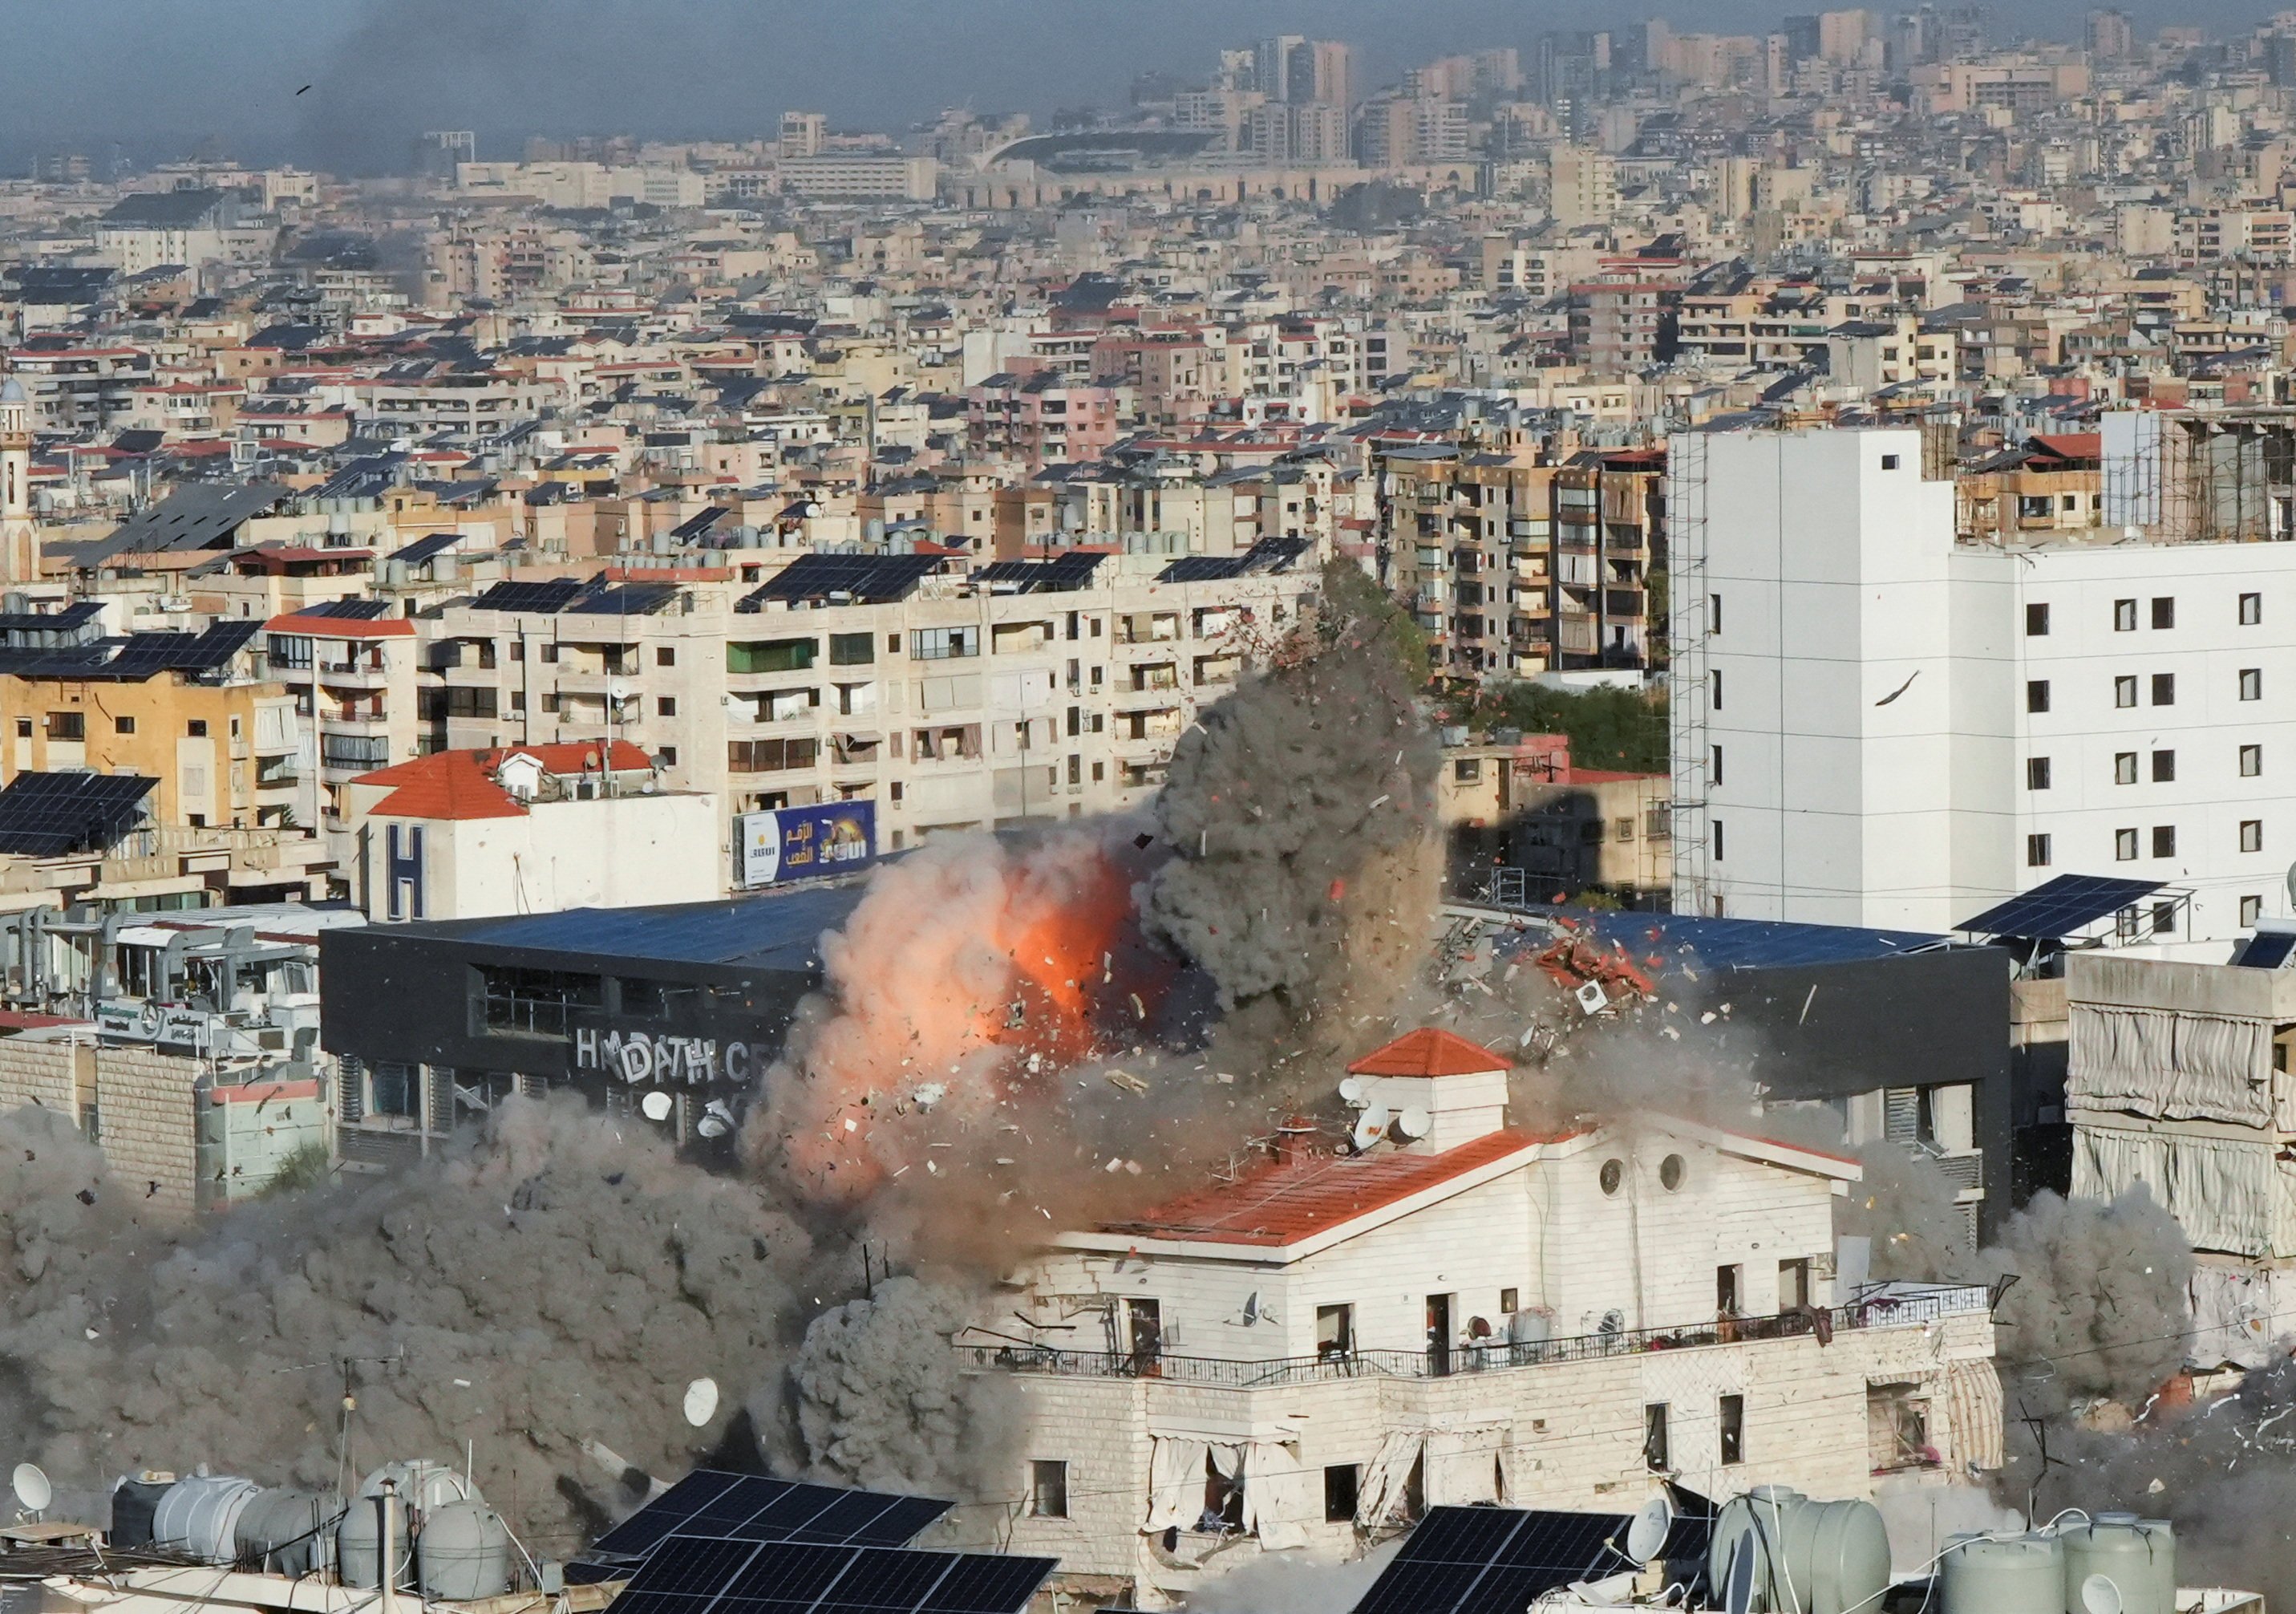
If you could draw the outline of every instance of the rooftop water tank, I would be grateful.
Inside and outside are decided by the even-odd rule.
[[[241,1512],[261,1488],[250,1480],[238,1477],[194,1475],[176,1480],[160,1499],[153,1514],[151,1545],[184,1552],[209,1564],[226,1564],[234,1559],[234,1527]]]
[[[107,1544],[120,1548],[147,1547],[153,1539],[154,1515],[160,1501],[176,1483],[173,1475],[162,1477],[123,1477],[115,1483],[111,1495],[111,1524],[106,1535]]]
[[[378,1493],[363,1495],[351,1503],[336,1532],[337,1571],[343,1585],[357,1588],[377,1588],[381,1583],[381,1510],[389,1508],[391,1518],[393,1585],[403,1589],[414,1585],[414,1552],[405,1503],[398,1495]]]
[[[2062,1541],[2054,1533],[2043,1531],[2003,1539],[1972,1534],[1948,1536],[1939,1564],[1941,1614],[2063,1614],[2064,1553]]]
[[[1890,1562],[1886,1530],[1880,1513],[1869,1502],[1857,1501],[1817,1502],[1784,1486],[1759,1486],[1725,1504],[1717,1519],[1708,1558],[1712,1585],[1725,1585],[1734,1553],[1742,1550],[1754,1554],[1754,1598],[1748,1614],[1841,1614],[1874,1608],[1890,1584]]]
[[[450,1502],[480,1500],[479,1490],[450,1465],[425,1458],[388,1463],[370,1473],[362,1483],[357,1495],[369,1497],[380,1495],[386,1480],[391,1481],[402,1503],[418,1517]]]
[[[417,1540],[421,1589],[426,1599],[463,1602],[497,1595],[509,1590],[512,1583],[512,1546],[506,1525],[490,1507],[478,1502],[457,1502],[445,1504],[428,1514]]]
[[[2099,1512],[2087,1523],[2067,1527],[2061,1531],[2064,1544],[2063,1606],[2069,1614],[2112,1614],[2109,1597],[2093,1610],[2090,1581],[2101,1578],[2118,1596],[2118,1614],[2174,1614],[2177,1586],[2173,1531],[2168,1520],[2144,1520],[2133,1513]]]
[[[347,1507],[341,1496],[281,1487],[263,1489],[249,1501],[238,1517],[234,1531],[235,1558],[242,1565],[285,1575],[302,1576],[333,1564],[336,1531]]]

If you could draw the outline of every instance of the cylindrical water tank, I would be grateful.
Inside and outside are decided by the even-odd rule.
[[[235,1558],[243,1566],[292,1576],[305,1575],[333,1563],[334,1535],[346,1510],[340,1496],[285,1488],[266,1488],[250,1500],[238,1517],[234,1531]]]
[[[217,1564],[230,1563],[234,1556],[234,1532],[239,1514],[260,1488],[251,1480],[238,1477],[194,1475],[177,1480],[160,1499],[153,1512],[152,1545],[187,1553],[203,1561]]]
[[[2085,1594],[2092,1577],[2102,1577],[2118,1594],[2120,1614],[2174,1614],[2177,1586],[2173,1531],[2166,1520],[2144,1520],[2134,1513],[2100,1512],[2086,1523],[2069,1526],[2061,1531],[2064,1544],[2063,1606],[2068,1614],[2090,1614],[2090,1605]]]
[[[1755,1563],[1753,1614],[1845,1614],[1845,1610],[1871,1609],[1889,1585],[1890,1562],[1886,1528],[1877,1509],[1863,1501],[1817,1502],[1784,1486],[1759,1486],[1725,1504],[1718,1518],[1710,1551],[1709,1572],[1714,1585],[1725,1585],[1734,1552],[1751,1552]]]
[[[2062,1543],[2050,1532],[2037,1532],[2007,1538],[1967,1535],[1949,1536],[1939,1566],[1941,1614],[2062,1614],[2064,1576]]]
[[[458,1502],[441,1505],[428,1515],[419,1534],[417,1549],[421,1589],[427,1599],[461,1602],[497,1595],[509,1590],[512,1579],[512,1549],[509,1533],[502,1519],[483,1503]]]
[[[153,1539],[154,1515],[160,1501],[176,1482],[172,1476],[155,1479],[124,1477],[116,1482],[112,1491],[111,1523],[106,1534],[107,1544],[119,1549],[148,1546]]]
[[[336,1532],[338,1575],[345,1585],[371,1589],[381,1585],[381,1508],[390,1509],[394,1587],[406,1588],[414,1585],[414,1556],[406,1508],[398,1496],[377,1494],[353,1499]]]
[[[386,1480],[392,1482],[402,1503],[417,1516],[451,1502],[481,1500],[476,1487],[449,1464],[424,1458],[388,1463],[369,1474],[359,1488],[359,1495],[370,1497],[380,1495]]]

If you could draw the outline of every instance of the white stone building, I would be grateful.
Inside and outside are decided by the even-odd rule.
[[[2296,826],[2273,781],[2296,762],[2296,721],[2284,695],[2296,677],[2296,544],[2047,540],[2013,547],[1956,542],[1953,483],[1926,477],[1918,430],[1690,433],[1673,441],[1676,618],[1673,671],[1676,910],[1942,932],[2005,898],[2068,872],[2157,881],[2162,891],[2119,916],[2114,939],[2185,957],[2216,959],[2260,917],[2287,912],[2281,876],[2296,847]]]
[[[1850,1160],[1663,1117],[1537,1135],[1506,1127],[1505,1061],[1447,1033],[1422,1029],[1357,1062],[1357,1092],[1414,1122],[1359,1153],[1302,1147],[1125,1223],[1064,1234],[1021,1275],[1017,1305],[1037,1345],[1017,1344],[1010,1313],[958,1338],[980,1370],[1014,1376],[1027,1426],[1006,1551],[1057,1553],[1068,1576],[1157,1608],[1267,1549],[1342,1555],[1428,1504],[1474,1503],[1624,1512],[1666,1478],[1712,1495],[1777,1482],[1830,1497],[1870,1495],[1877,1474],[1959,1475],[2000,1462],[2000,1400],[1985,1290],[1897,1286],[1835,1292],[1832,1203],[1860,1173]]]

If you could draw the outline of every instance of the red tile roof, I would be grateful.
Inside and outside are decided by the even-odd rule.
[[[1350,1074],[1409,1077],[1480,1074],[1509,1069],[1510,1060],[1454,1033],[1439,1028],[1424,1027],[1409,1032],[1349,1065]]]
[[[538,758],[547,774],[573,775],[599,770],[602,747],[597,742],[568,742],[490,749],[441,752],[360,775],[352,783],[397,786],[369,811],[374,816],[444,820],[467,820],[524,816],[529,810],[495,780],[502,761],[521,753]],[[612,771],[650,771],[652,762],[643,748],[627,740],[615,740],[610,751]]]
[[[1435,1156],[1391,1151],[1356,1156],[1317,1155],[1292,1163],[1273,1163],[1244,1180],[1198,1191],[1154,1207],[1136,1219],[1105,1225],[1102,1231],[1185,1242],[1278,1247],[1291,1246],[1541,1143],[1560,1141],[1576,1132],[1541,1135],[1502,1129]]]
[[[334,638],[351,638],[413,637],[415,631],[413,622],[402,617],[362,619],[286,613],[269,620],[265,626],[268,631]]]

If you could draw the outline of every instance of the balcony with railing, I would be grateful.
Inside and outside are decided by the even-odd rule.
[[[1016,1342],[955,1345],[961,1367],[1068,1377],[1144,1379],[1217,1388],[1255,1389],[1355,1378],[1423,1379],[1538,1367],[1652,1353],[1807,1338],[1826,1344],[1843,1334],[1881,1329],[1925,1327],[1953,1315],[1985,1315],[1992,1307],[1992,1291],[1983,1286],[1883,1284],[1845,1305],[1652,1329],[1620,1330],[1539,1340],[1502,1340],[1420,1349],[1346,1349],[1309,1356],[1254,1360],[1176,1355],[1157,1351],[1089,1351]]]

